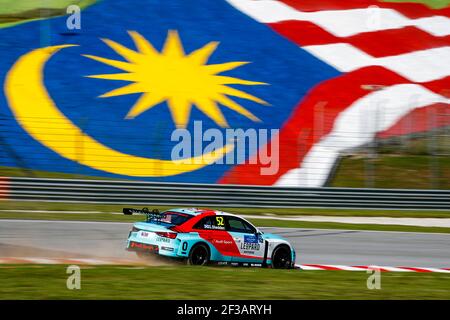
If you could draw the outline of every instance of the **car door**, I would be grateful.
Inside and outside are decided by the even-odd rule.
[[[241,262],[254,262],[259,263],[263,261],[264,255],[264,241],[261,235],[256,234],[256,229],[246,221],[238,217],[232,216],[225,216],[226,223],[226,227],[228,232],[232,237],[237,246],[239,251],[239,255],[233,257],[232,261]]]
[[[199,236],[203,239],[210,243],[218,252],[222,257],[215,256],[213,252],[211,257],[213,260],[226,261],[231,261],[231,256],[239,254],[238,248],[234,242],[232,237],[226,230],[225,220],[223,216],[219,215],[215,215],[211,216],[208,216],[202,219],[194,226],[193,231],[198,232]]]

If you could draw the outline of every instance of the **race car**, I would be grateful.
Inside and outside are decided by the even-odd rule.
[[[146,214],[146,221],[134,223],[127,240],[127,250],[136,252],[140,257],[154,254],[162,256],[185,260],[189,265],[205,265],[210,263],[281,268],[293,268],[295,264],[296,253],[292,245],[286,240],[279,236],[263,232],[243,218],[230,213],[208,209],[188,208],[171,209],[160,213],[157,209],[150,211],[146,208],[141,209],[124,208],[123,213],[127,215],[138,214]]]

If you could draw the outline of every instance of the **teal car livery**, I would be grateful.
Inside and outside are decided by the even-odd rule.
[[[156,210],[150,211],[145,208],[141,210],[135,209],[123,208],[124,214],[145,214],[147,218],[142,222],[136,222],[129,234],[127,242],[127,250],[136,252],[140,256],[155,254],[178,259],[183,259],[193,265],[203,265],[211,263],[280,268],[294,268],[296,255],[293,246],[285,239],[276,235],[262,232],[245,219],[234,214],[208,209],[186,208],[172,209],[161,213]]]

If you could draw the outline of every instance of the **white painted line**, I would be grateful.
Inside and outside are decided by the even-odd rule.
[[[104,213],[109,214],[109,212],[93,211],[73,211],[47,210],[27,210],[9,209],[2,209],[0,212],[9,212],[28,213],[56,213],[67,214],[91,214]]]
[[[441,227],[450,228],[450,218],[408,218],[386,217],[362,217],[340,216],[315,216],[311,215],[299,216],[273,217],[253,215],[241,215],[246,218],[273,220],[290,221],[321,222],[327,222],[351,224],[359,224],[382,225],[399,225],[408,226],[431,227]]]
[[[378,269],[390,272],[416,272],[420,273],[421,271],[406,269],[409,267],[402,267],[380,266],[373,265],[369,266],[355,266],[333,265],[317,265],[313,266],[307,265],[302,265],[300,264],[295,266],[303,270],[312,270],[331,271],[326,268],[333,268],[344,271],[361,271],[374,270]],[[443,268],[434,268],[414,267],[410,268],[415,268],[420,270],[428,270],[429,272],[444,273],[450,273],[450,271]]]

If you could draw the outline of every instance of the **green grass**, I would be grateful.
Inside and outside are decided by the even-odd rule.
[[[343,157],[338,165],[329,185],[335,187],[360,187],[420,189],[450,189],[450,159],[448,155],[450,151],[450,138],[447,133],[442,130],[432,135],[396,138],[385,140],[380,140],[376,148],[376,158],[368,158],[367,149],[362,149],[354,154]],[[369,185],[370,179],[374,180]]]
[[[185,266],[169,267],[152,267],[140,268],[112,266],[81,267],[81,290],[67,290],[66,285],[66,266],[0,266],[0,299],[218,299],[387,299],[450,299],[450,275],[431,273],[381,273],[381,290],[368,290],[366,284],[369,274],[365,272],[284,270],[231,268],[227,267],[189,267]]]
[[[13,26],[24,22],[42,19],[48,17],[61,16],[66,14],[66,8],[70,5],[77,5],[82,9],[96,2],[96,0],[38,0],[40,1],[32,0],[0,0],[0,28]]]
[[[98,205],[57,203],[35,202],[13,202],[5,201],[0,203],[0,210],[12,210],[11,212],[0,212],[0,219],[54,220],[93,221],[134,222],[143,219],[143,216],[129,216],[118,214],[112,214],[109,212],[121,212],[123,206],[119,205]],[[424,232],[450,233],[450,228],[405,226],[397,225],[350,224],[327,222],[315,222],[287,221],[271,219],[262,219],[252,218],[248,219],[257,226],[266,227],[282,227],[303,228],[326,229],[366,230],[383,231]],[[238,214],[251,214],[253,215],[265,213],[269,209],[222,208],[218,208],[222,210]],[[40,212],[21,212],[13,210],[27,210],[32,210],[69,211],[86,211],[82,213]],[[428,212],[424,211],[421,216],[429,217],[435,214],[441,217],[449,217],[449,212]],[[290,214],[301,214],[302,210],[306,210],[307,214],[318,214],[312,209],[300,209],[292,209],[286,216]],[[352,215],[351,210],[337,213],[330,210],[330,214]],[[162,211],[171,207],[155,206]],[[367,210],[366,214],[376,214],[378,213]],[[422,212],[411,211],[410,214],[419,214]],[[100,213],[89,213],[88,211],[96,211]],[[396,214],[401,214],[401,211],[396,211]],[[384,211],[379,212],[381,215]]]
[[[337,209],[315,208],[242,208],[214,207],[214,209],[238,214],[259,215],[292,216],[310,215],[331,216],[347,216],[370,217],[393,217],[426,218],[450,218],[450,210],[437,211],[429,210],[385,210],[377,209],[373,210],[365,209]],[[142,208],[142,205],[124,204],[111,205],[105,204],[71,203],[56,202],[0,201],[0,210],[35,210],[58,211],[95,211],[108,213],[115,212],[121,212],[124,207]],[[176,207],[177,206],[167,206],[156,205],[147,207],[152,208],[157,208],[161,211]],[[16,213],[29,216],[30,213]],[[184,207],[180,205],[177,207]]]
[[[384,0],[382,1],[389,2],[399,2],[412,3],[410,2],[417,3],[421,3],[426,5],[431,8],[436,9],[444,8],[448,6],[450,4],[450,0]]]
[[[433,188],[446,189],[450,189],[450,157],[446,156],[435,156],[434,161],[438,170],[436,179],[432,178],[433,174],[430,163],[431,157],[427,155],[407,155],[381,154],[375,159],[370,161],[373,168],[373,178],[374,182],[373,187],[378,188],[401,188],[428,189]],[[338,166],[334,177],[329,185],[333,187],[349,187],[362,188],[367,187],[366,178],[368,174],[366,170],[367,159],[361,156],[347,156],[342,159]]]
[[[0,176],[11,177],[23,177],[46,178],[69,179],[76,179],[99,180],[111,180],[111,178],[100,177],[83,175],[79,174],[62,173],[58,172],[53,172],[38,170],[33,170],[10,167],[0,166]],[[120,179],[112,179],[115,180],[122,180]]]
[[[65,15],[67,6],[75,4],[81,7],[82,9],[95,3],[98,0],[42,0],[38,1],[34,0],[0,0],[0,28],[9,27],[28,21],[38,20],[44,18]],[[409,2],[422,3],[431,8],[438,9],[447,7],[450,2],[449,0],[382,0],[388,2]]]

